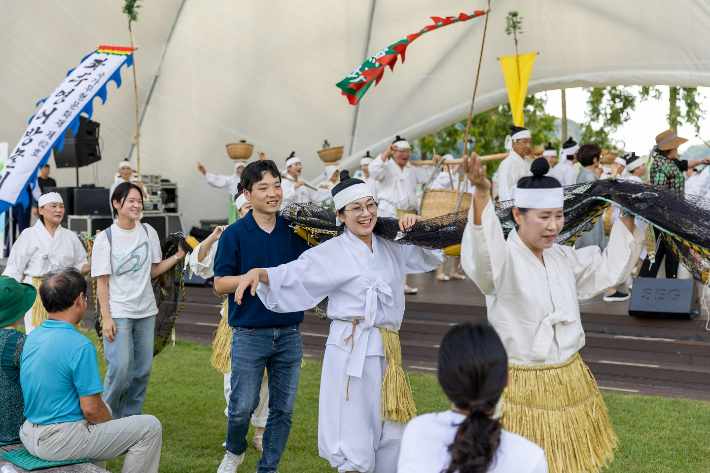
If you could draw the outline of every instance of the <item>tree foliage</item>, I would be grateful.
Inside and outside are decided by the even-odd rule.
[[[669,87],[669,111],[667,118],[670,128],[677,130],[678,125],[689,124],[693,126],[696,132],[700,132],[700,123],[706,111],[701,108],[700,101],[704,96],[699,92],[697,88],[673,87]],[[657,100],[662,100],[662,90],[657,86],[641,86],[639,95],[642,101],[650,99]]]
[[[475,115],[471,124],[469,149],[480,155],[489,155],[505,152],[504,145],[506,135],[510,134],[510,127],[512,123],[512,113],[508,103],[491,110]],[[560,143],[556,136],[556,117],[545,113],[546,95],[526,97],[524,108],[526,126],[531,132],[533,145],[546,145],[549,141],[558,148]],[[419,152],[423,159],[429,159],[433,154],[434,150],[440,155],[451,153],[459,157],[463,150],[463,144],[465,136],[466,119],[419,140],[415,145],[415,151]],[[500,161],[488,162],[488,172],[489,178],[497,169]]]
[[[127,15],[129,23],[129,30],[131,26],[131,23],[138,20],[138,10],[142,7],[138,3],[142,0],[126,0],[123,7],[122,12]]]
[[[516,47],[518,43],[518,38],[516,37],[520,34],[523,34],[522,27],[522,22],[524,18],[520,16],[518,11],[510,11],[506,18],[506,27],[505,31],[508,36],[513,35]]]

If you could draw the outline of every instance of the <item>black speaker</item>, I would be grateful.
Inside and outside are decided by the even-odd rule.
[[[69,167],[73,168],[84,167],[101,160],[101,155],[99,145],[99,133],[100,123],[89,120],[83,116],[79,117],[80,122],[79,129],[76,135],[72,135],[72,131],[68,129],[65,133],[65,141],[64,146],[61,152],[57,152],[57,148],[54,148],[55,163],[58,168],[65,168]]]
[[[61,223],[66,229],[67,227],[68,216],[73,213],[74,209],[74,187],[49,187],[45,189],[45,193],[50,192],[56,192],[60,194],[64,203],[65,209],[65,213],[63,219]]]
[[[76,187],[73,191],[74,215],[107,216],[111,216],[111,207],[109,201],[109,189],[103,188]]]
[[[694,280],[643,278],[634,279],[629,305],[629,315],[637,317],[663,319],[692,319],[700,314],[700,305],[699,294]]]

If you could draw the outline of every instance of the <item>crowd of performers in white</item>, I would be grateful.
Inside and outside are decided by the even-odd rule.
[[[560,164],[550,168],[558,156],[550,146],[538,160],[529,159],[531,135],[525,128],[514,128],[507,142],[510,153],[497,170],[500,201],[512,200],[515,226],[506,239],[496,213],[484,162],[476,155],[462,157],[462,170],[445,166],[411,166],[409,142],[398,136],[385,152],[373,158],[368,154],[360,161],[362,180],[326,165],[326,183],[317,187],[300,178],[302,161],[293,153],[286,159],[284,171],[264,156],[248,165],[238,163],[232,176],[216,176],[197,163],[208,185],[229,188],[237,222],[217,228],[189,256],[189,268],[201,278],[214,278],[214,289],[224,297],[212,362],[224,374],[227,432],[219,473],[234,473],[244,459],[250,422],[256,429],[250,445],[263,452],[256,466],[259,473],[276,472],[289,436],[303,356],[300,328],[304,312],[328,298],[327,315],[331,320],[321,375],[318,426],[318,453],[340,472],[517,472],[568,472],[599,471],[612,460],[617,440],[596,382],[578,353],[585,343],[578,303],[621,285],[637,266],[643,250],[644,233],[632,216],[616,214],[608,242],[570,247],[554,243],[564,224],[563,186],[585,181],[585,170],[597,171],[601,149],[580,147],[570,140],[563,145]],[[110,410],[110,422],[141,416],[151,369],[156,306],[149,282],[186,256],[183,251],[163,261],[156,231],[139,221],[144,193],[139,187],[126,181],[112,188],[113,226],[97,238],[90,263],[77,236],[60,225],[64,212],[61,196],[52,192],[39,197],[40,221],[23,233],[13,247],[4,274],[39,289],[44,276],[64,267],[97,277],[97,294],[103,318],[104,353],[109,364],[102,395]],[[405,294],[417,292],[406,284],[406,275],[443,268],[444,252],[389,241],[372,233],[379,217],[396,218],[403,233],[418,221],[419,186],[460,189],[459,181],[473,197],[459,257],[463,271],[486,297],[489,323],[467,323],[451,328],[440,345],[438,379],[451,404],[451,410],[418,416],[402,363],[398,332],[405,312]],[[334,206],[341,234],[312,247],[288,225],[278,212],[292,203],[316,202]],[[612,176],[636,181],[647,172],[643,160],[633,154],[614,163]],[[24,322],[28,335],[49,317],[38,295]],[[128,461],[123,471],[157,471],[160,447],[147,462]],[[656,139],[659,152],[677,148],[679,137],[662,134]],[[454,265],[451,277],[465,278]],[[574,165],[581,157],[582,171]]]

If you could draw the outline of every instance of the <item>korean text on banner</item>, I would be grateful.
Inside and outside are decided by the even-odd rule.
[[[48,162],[52,148],[56,147],[60,152],[64,143],[64,134],[67,129],[72,129],[75,135],[78,130],[80,113],[86,114],[90,119],[93,113],[93,99],[98,96],[105,103],[107,92],[106,87],[109,81],[114,81],[119,88],[121,84],[120,69],[122,65],[131,66],[133,58],[131,48],[101,46],[93,53],[85,57],[77,68],[70,71],[62,82],[49,97],[38,103],[42,105],[38,113],[31,118],[27,129],[16,146],[10,154],[5,165],[0,172],[0,212],[4,212],[19,202],[24,206],[31,204],[27,200],[27,193],[21,191],[28,185],[36,186],[36,170]]]

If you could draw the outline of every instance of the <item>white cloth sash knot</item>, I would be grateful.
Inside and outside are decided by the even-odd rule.
[[[377,303],[378,299],[384,306],[392,307],[394,303],[391,287],[377,278],[373,284],[368,287],[366,295],[365,319],[359,324],[362,330],[350,342],[354,344],[346,373],[350,376],[361,377],[363,368],[370,334],[374,326],[377,312]]]
[[[574,314],[567,310],[557,310],[551,314],[547,312],[540,325],[536,333],[531,352],[530,361],[535,362],[543,362],[547,359],[555,334],[553,327],[561,323],[566,324],[572,323],[576,320]]]

